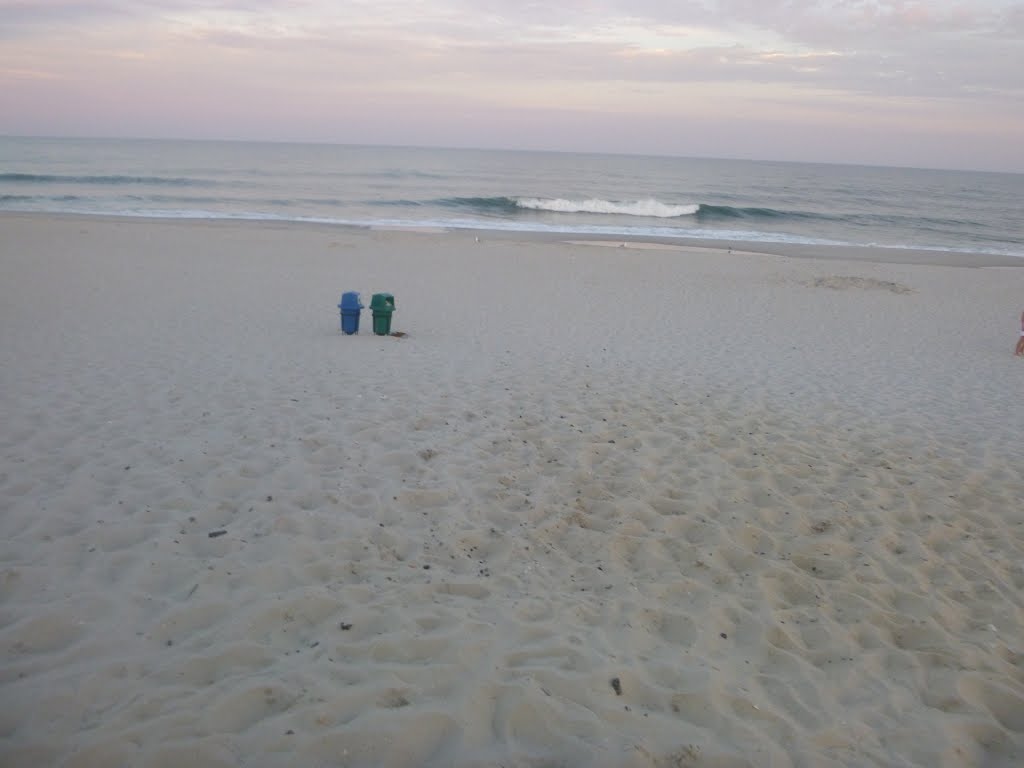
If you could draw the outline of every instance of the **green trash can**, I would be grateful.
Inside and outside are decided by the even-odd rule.
[[[391,317],[395,309],[395,303],[394,296],[389,293],[379,293],[373,294],[370,305],[373,321],[373,332],[377,335],[389,335],[391,326]]]

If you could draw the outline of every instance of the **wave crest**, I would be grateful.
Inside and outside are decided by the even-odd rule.
[[[33,184],[66,184],[97,185],[142,185],[193,186],[200,183],[197,179],[177,177],[109,175],[72,175],[14,173],[0,173],[0,182],[7,182]]]
[[[640,200],[631,202],[618,202],[594,198],[582,200],[574,200],[559,198],[547,198],[526,197],[514,199],[517,207],[530,210],[538,210],[565,213],[587,213],[625,215],[660,218],[674,218],[696,214],[701,206],[695,204],[669,204],[653,199]]]

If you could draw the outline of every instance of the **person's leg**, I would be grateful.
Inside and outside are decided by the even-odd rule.
[[[1024,356],[1024,334],[1019,339],[1017,343],[1015,351],[1015,355],[1020,356]]]

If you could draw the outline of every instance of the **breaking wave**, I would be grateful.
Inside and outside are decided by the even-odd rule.
[[[597,198],[574,199],[568,198],[522,197],[499,196],[495,197],[465,197],[449,198],[434,202],[444,207],[460,209],[483,215],[513,216],[532,211],[550,213],[612,215],[665,219],[675,219],[693,217],[701,221],[726,220],[766,220],[824,218],[816,214],[755,207],[739,207],[693,203],[674,203],[651,199],[631,201],[616,201]]]

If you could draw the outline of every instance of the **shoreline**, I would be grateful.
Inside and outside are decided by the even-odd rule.
[[[274,229],[293,228],[298,230],[391,232],[426,235],[442,235],[475,239],[550,243],[555,242],[617,247],[621,244],[638,249],[655,247],[681,251],[697,249],[749,255],[766,255],[808,259],[846,260],[884,264],[923,265],[984,268],[1003,267],[1011,268],[1024,267],[1024,257],[973,252],[862,245],[845,245],[756,242],[682,237],[670,238],[648,236],[614,237],[604,235],[489,229],[419,227],[413,226],[399,227],[258,219],[204,218],[200,219],[98,214],[34,212],[0,212],[0,221],[23,219],[39,220],[106,221],[128,224],[132,223],[176,225],[195,227],[248,227]]]

